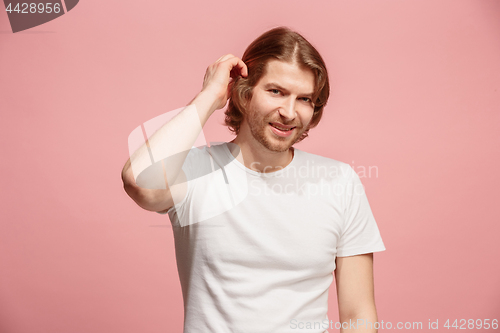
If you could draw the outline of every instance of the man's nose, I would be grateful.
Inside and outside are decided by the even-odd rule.
[[[291,120],[295,118],[296,116],[296,107],[295,98],[291,97],[285,99],[279,110],[280,114],[285,118]]]

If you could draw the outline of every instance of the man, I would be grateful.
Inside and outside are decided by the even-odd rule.
[[[341,332],[376,332],[377,322],[373,285],[373,253],[385,249],[358,176],[348,164],[301,151],[291,146],[307,137],[309,130],[318,124],[329,95],[328,77],[325,65],[317,50],[299,34],[286,28],[275,28],[263,34],[248,47],[242,59],[227,54],[208,67],[201,91],[186,108],[162,127],[140,148],[132,155],[122,171],[125,190],[137,204],[147,210],[168,213],[174,230],[177,264],[183,292],[185,313],[184,332],[250,332],[324,332],[337,327],[327,319],[328,290],[335,272]],[[210,115],[229,100],[225,123],[237,136],[229,143],[191,149]],[[156,167],[148,167],[152,159],[157,160]]]

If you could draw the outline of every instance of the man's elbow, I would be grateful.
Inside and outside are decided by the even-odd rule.
[[[140,207],[148,211],[155,212],[165,212],[172,207],[172,198],[169,190],[161,189],[146,189],[139,187],[135,182],[124,181],[123,185],[125,191],[130,198]]]
[[[142,208],[146,209],[144,203],[148,201],[148,199],[144,189],[142,189],[137,185],[132,173],[130,163],[130,159],[125,165],[122,171],[121,176],[123,184],[123,187],[128,196],[138,204]]]
[[[375,305],[372,306],[367,304],[366,307],[359,307],[356,309],[345,310],[339,313],[339,318],[341,323],[345,323],[351,329],[341,329],[341,332],[360,332],[358,333],[378,332],[378,326],[376,323],[378,322],[378,318],[376,310]]]
[[[135,183],[136,182],[132,182],[129,180],[124,179],[123,182],[123,187],[128,196],[133,200],[140,206],[142,205],[140,203],[144,201],[145,200],[144,195],[141,190]]]

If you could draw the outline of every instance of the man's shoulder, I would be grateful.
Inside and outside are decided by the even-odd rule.
[[[184,166],[189,168],[196,169],[196,173],[199,173],[201,169],[203,174],[213,171],[214,166],[217,169],[226,166],[235,158],[231,156],[230,148],[232,144],[227,142],[213,142],[209,145],[205,145],[197,147],[192,147],[187,156]]]
[[[313,165],[313,164],[318,165],[332,166],[341,168],[346,169],[350,169],[351,167],[349,164],[333,158],[311,153],[300,149],[294,148],[297,158],[298,162]]]
[[[350,165],[346,163],[333,158],[311,153],[301,150],[295,148],[296,156],[297,158],[294,165],[299,171],[304,170],[301,174],[304,174],[305,170],[308,170],[307,174],[313,177],[318,177],[324,179],[349,179],[353,177],[354,170]]]
[[[188,154],[188,157],[205,157],[205,158],[209,155],[225,155],[228,148],[228,142],[212,142],[210,145],[194,146],[191,148]]]

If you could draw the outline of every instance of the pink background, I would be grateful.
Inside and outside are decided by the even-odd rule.
[[[181,332],[183,319],[182,298],[175,263],[172,231],[168,217],[142,210],[123,192],[120,171],[128,156],[127,137],[132,130],[149,119],[184,105],[199,91],[206,67],[226,52],[241,56],[246,46],[263,31],[279,25],[286,25],[304,34],[322,52],[331,76],[332,94],[322,122],[297,148],[350,163],[357,171],[374,165],[379,173],[362,179],[388,251],[375,255],[375,283],[379,319],[385,322],[423,322],[425,333],[429,320],[439,320],[440,332],[446,319],[500,319],[500,218],[499,190],[500,186],[500,0],[457,0],[225,1],[139,2],[82,0],[68,15],[21,33],[12,34],[5,11],[0,12],[1,195],[0,200],[0,333]],[[205,128],[206,141],[229,141],[232,137],[222,124],[221,110],[211,118]],[[330,294],[329,319],[338,319],[334,288]]]

